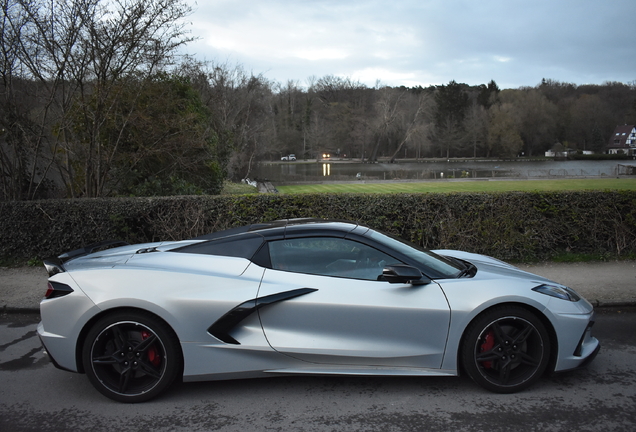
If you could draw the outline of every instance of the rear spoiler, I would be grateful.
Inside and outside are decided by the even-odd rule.
[[[129,243],[119,240],[107,240],[88,245],[82,248],[67,252],[55,257],[45,259],[43,262],[49,276],[50,277],[58,273],[64,272],[66,271],[63,266],[64,262],[77,257],[90,254],[97,251],[109,248],[129,245]]]

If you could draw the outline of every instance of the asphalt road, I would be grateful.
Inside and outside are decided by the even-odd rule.
[[[85,376],[56,370],[42,351],[35,332],[38,315],[9,314],[0,316],[0,431],[148,431],[344,431],[419,431],[423,430],[450,431],[631,431],[636,430],[636,361],[636,308],[605,308],[600,310],[594,330],[603,347],[597,358],[585,369],[545,378],[533,387],[519,394],[503,395],[488,393],[466,378],[358,377],[295,377],[183,384],[176,387],[160,398],[144,404],[128,405],[117,403],[105,398],[92,388]]]

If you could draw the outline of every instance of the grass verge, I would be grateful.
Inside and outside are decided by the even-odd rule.
[[[221,195],[236,195],[251,194],[258,193],[258,189],[248,184],[240,183],[236,183],[225,181],[222,190]]]
[[[331,183],[275,186],[280,192],[286,194],[301,193],[443,193],[466,192],[500,192],[521,191],[525,192],[538,191],[569,191],[592,190],[636,190],[636,178],[603,178],[599,179],[561,179],[539,180],[513,180],[479,181],[472,180],[458,181],[401,182],[361,183]]]

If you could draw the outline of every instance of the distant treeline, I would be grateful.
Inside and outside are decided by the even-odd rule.
[[[535,87],[501,90],[494,81],[474,87],[452,81],[447,84],[427,87],[370,87],[348,78],[330,76],[309,78],[305,83],[268,81],[262,74],[247,73],[241,66],[201,62],[177,56],[178,48],[190,42],[184,20],[192,11],[184,0],[71,0],[64,2],[2,0],[0,71],[0,200],[12,200],[57,197],[139,196],[218,193],[224,179],[240,180],[251,175],[257,163],[295,153],[298,159],[312,158],[324,153],[373,161],[380,157],[508,157],[541,155],[558,142],[569,148],[602,152],[616,124],[636,124],[636,83],[607,83],[600,85],[580,85],[544,80]]]

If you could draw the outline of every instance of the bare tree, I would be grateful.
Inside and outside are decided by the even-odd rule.
[[[537,153],[541,154],[551,146],[557,140],[557,118],[558,110],[555,104],[553,103],[539,91],[535,89],[524,89],[526,90],[506,91],[500,92],[500,99],[510,107],[510,113],[513,117],[515,121],[517,129],[524,143],[526,156],[531,156]]]
[[[330,75],[314,80],[307,93],[312,99],[312,105],[309,129],[312,133],[314,152],[336,152],[340,149],[341,154],[357,154],[364,156],[367,137],[367,120],[371,109],[368,96],[369,88],[357,81],[350,79]]]
[[[415,111],[411,110],[404,110],[404,116],[403,121],[405,121],[403,136],[398,145],[395,151],[391,157],[390,162],[393,163],[401,149],[406,143],[411,141],[412,137],[418,135],[418,132],[422,132],[428,130],[430,125],[433,101],[431,96],[426,93],[420,93],[417,97],[417,103]]]
[[[201,89],[203,101],[211,111],[212,127],[218,137],[218,155],[228,177],[236,181],[249,176],[256,160],[262,155],[268,152],[271,139],[270,103],[271,95],[271,84],[261,75],[248,74],[240,65],[232,66],[225,64],[202,64],[207,83]]]
[[[383,139],[399,119],[401,104],[406,96],[406,91],[394,89],[389,87],[383,87],[379,90],[380,94],[376,104],[376,116],[372,121],[373,127],[376,137],[376,141],[368,161],[374,162],[377,161],[378,152]]]
[[[490,115],[490,120],[486,144],[487,152],[486,156],[512,157],[517,155],[523,147],[523,142],[516,126],[513,112],[514,108],[511,104],[507,103],[492,105],[489,111]]]
[[[19,0],[2,0],[3,101],[5,109],[2,116],[3,128],[6,133],[6,145],[14,148],[13,154],[20,154],[22,184],[28,184],[27,190],[14,191],[14,195],[24,193],[23,198],[31,198],[35,196],[42,180],[47,174],[59,145],[61,133],[52,133],[53,126],[63,127],[63,114],[71,105],[73,95],[78,86],[72,79],[74,62],[84,63],[73,49],[78,43],[85,16],[96,12],[95,2],[88,1],[67,3],[43,2]],[[46,156],[50,157],[48,161],[42,159]],[[35,177],[40,169],[40,176]]]
[[[118,151],[121,136],[109,134],[109,139],[105,141],[103,128],[115,108],[121,80],[131,77],[142,80],[153,75],[173,61],[177,48],[189,41],[182,19],[190,13],[190,7],[182,0],[14,0],[4,0],[4,17],[15,33],[19,29],[19,36],[10,40],[12,44],[5,52],[16,52],[17,66],[12,69],[22,79],[34,83],[38,109],[27,114],[34,127],[24,141],[30,141],[37,150],[33,162],[34,169],[55,164],[70,196],[99,196],[103,194],[110,175],[114,157]],[[47,149],[48,162],[40,157],[44,145]]]
[[[464,121],[464,125],[469,142],[472,148],[472,157],[476,158],[478,149],[485,147],[488,128],[488,112],[486,108],[480,104],[474,102],[468,110]]]
[[[602,151],[606,144],[606,138],[611,132],[609,128],[614,127],[615,120],[606,101],[596,94],[590,95],[584,94],[574,101],[569,110],[570,120],[568,135],[580,150],[592,150],[598,152]]]

